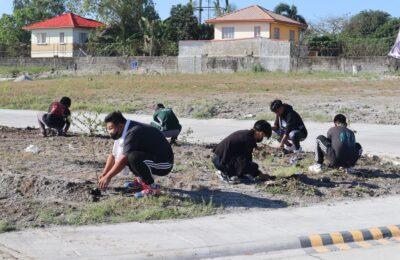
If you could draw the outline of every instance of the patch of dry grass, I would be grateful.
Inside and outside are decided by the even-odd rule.
[[[306,73],[238,73],[236,74],[222,74],[188,75],[181,74],[149,76],[144,75],[138,76],[109,75],[51,79],[16,83],[10,82],[0,83],[0,108],[46,110],[49,103],[62,96],[70,96],[73,100],[73,109],[103,112],[117,108],[124,112],[134,112],[149,105],[147,100],[152,99],[164,100],[166,104],[176,102],[182,98],[189,100],[210,99],[227,94],[235,94],[239,97],[246,98],[250,95],[263,96],[267,98],[291,96],[297,96],[344,95],[366,95],[370,96],[379,93],[380,96],[387,96],[400,95],[397,80],[371,80],[367,77],[360,76],[354,77],[346,74],[318,73],[314,74]]]

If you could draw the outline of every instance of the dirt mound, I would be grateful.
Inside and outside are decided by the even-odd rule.
[[[50,201],[56,201],[61,200],[69,202],[91,202],[97,200],[97,196],[93,191],[94,183],[90,181],[76,181],[45,176],[25,174],[5,173],[0,173],[0,197],[3,198],[22,197],[28,199]]]

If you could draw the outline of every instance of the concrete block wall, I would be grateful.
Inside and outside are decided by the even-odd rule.
[[[178,68],[177,57],[82,57],[74,59],[77,65],[77,71],[80,73],[103,73],[105,74],[110,73],[130,71],[131,73],[140,74],[150,73],[161,74],[165,74],[176,73]],[[136,61],[137,65],[136,69],[131,69],[131,62]]]
[[[216,41],[181,41],[179,46],[178,71],[184,73],[228,72],[247,71],[251,71],[254,64],[258,63],[264,67],[267,71],[290,71],[291,62],[290,57],[291,51],[289,42],[276,41],[264,38],[255,38],[253,39],[230,40]]]
[[[57,70],[65,70],[77,73],[78,74],[103,74],[121,72],[127,72],[137,74],[142,74],[146,73],[155,74],[164,74],[177,73],[178,69],[178,57],[77,57],[75,58],[10,58],[0,59],[0,66],[21,67],[28,67],[37,66],[53,68]],[[137,65],[137,69],[132,69],[131,66],[132,61],[136,61]]]
[[[68,58],[0,58],[0,66],[20,67],[41,66],[47,67],[78,74],[106,74],[115,73],[152,74],[191,73],[229,73],[245,71],[251,71],[254,64],[261,64],[267,71],[320,71],[343,72],[351,73],[353,70],[353,65],[359,66],[361,72],[367,72],[382,73],[400,69],[400,61],[384,57],[343,58],[335,57],[319,57],[291,58],[285,55],[275,55],[259,57],[249,56],[236,57],[232,56],[225,57],[219,56],[198,55],[199,48],[195,56],[163,57],[92,57]],[[131,65],[132,61],[136,61],[138,67],[135,69],[131,69]]]
[[[292,58],[291,63],[292,71],[323,71],[338,72],[353,73],[353,66],[359,67],[361,73],[363,72],[382,73],[390,71],[394,69],[393,63],[390,58],[386,57],[366,57],[352,58],[330,57],[308,57],[304,58]]]

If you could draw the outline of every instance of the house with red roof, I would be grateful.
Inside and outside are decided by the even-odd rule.
[[[22,28],[25,30],[31,31],[31,57],[71,57],[82,56],[82,52],[80,49],[83,44],[87,43],[91,31],[100,27],[105,26],[103,23],[82,17],[73,13],[66,13],[59,16],[43,21],[31,24]]]
[[[264,38],[282,41],[288,41],[297,43],[299,41],[302,30],[306,29],[307,25],[282,15],[277,14],[258,5],[253,5],[216,18],[207,20],[206,23],[214,25],[214,40],[231,40],[257,38]]]

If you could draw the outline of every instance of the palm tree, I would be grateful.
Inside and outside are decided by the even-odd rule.
[[[295,5],[289,6],[290,5],[283,3],[281,3],[277,5],[274,10],[275,13],[283,15],[287,17],[295,20],[302,23],[306,24],[306,21],[304,17],[298,14],[298,11],[296,6]]]
[[[214,3],[214,8],[216,16],[222,16],[222,15],[230,13],[235,10],[235,7],[230,4],[229,1],[230,0],[225,0],[225,7],[222,7],[219,0],[215,0]]]

